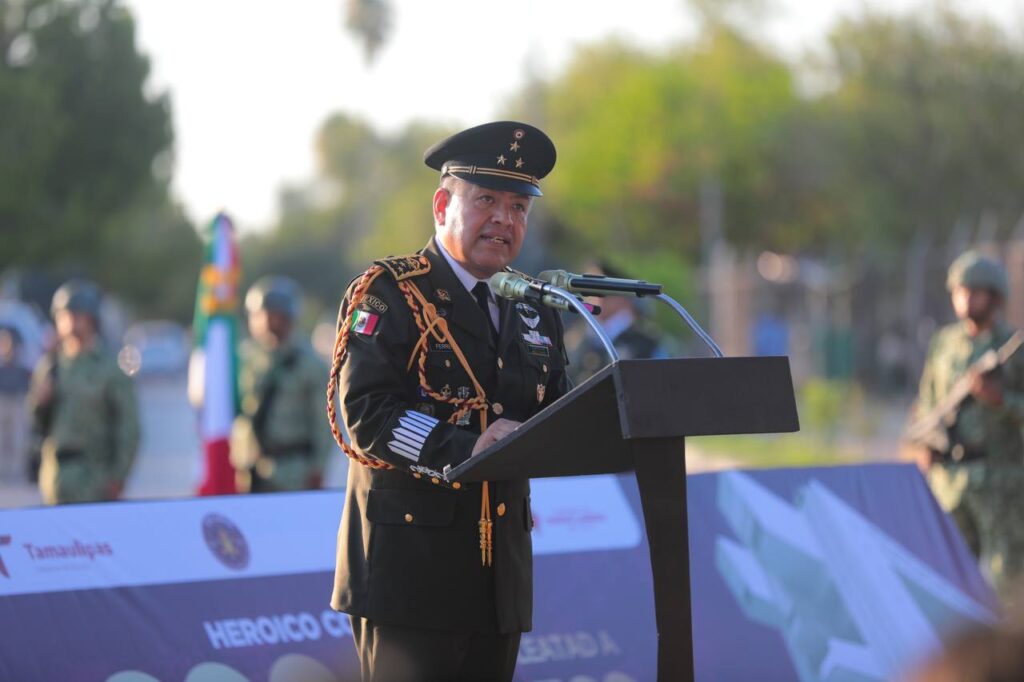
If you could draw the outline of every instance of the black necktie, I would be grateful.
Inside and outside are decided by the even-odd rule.
[[[497,344],[497,331],[494,326],[490,312],[489,305],[490,291],[487,283],[480,281],[473,288],[472,292],[479,306],[483,312],[488,323],[488,327],[491,333],[492,338]]]

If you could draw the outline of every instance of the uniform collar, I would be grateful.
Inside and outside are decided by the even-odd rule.
[[[469,293],[472,293],[477,283],[481,282],[488,283],[486,279],[479,279],[469,272],[449,254],[439,239],[435,239],[438,250],[448,263],[456,277]],[[491,297],[490,289],[488,286],[488,293]]]

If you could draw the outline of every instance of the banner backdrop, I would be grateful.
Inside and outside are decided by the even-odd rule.
[[[339,491],[316,492],[0,511],[0,680],[95,680],[101,682],[237,681],[310,682],[359,679],[347,617],[329,610],[335,536],[344,495]],[[887,680],[916,657],[935,647],[946,629],[993,618],[994,598],[949,520],[942,515],[914,467],[881,465],[822,469],[729,472],[689,476],[691,573],[696,679],[708,682],[762,680]],[[638,495],[631,475],[534,481],[535,631],[523,635],[516,680],[523,682],[637,682],[655,679],[656,638],[650,570]]]

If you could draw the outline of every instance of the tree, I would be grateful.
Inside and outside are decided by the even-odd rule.
[[[158,259],[135,263],[131,258],[148,244],[160,243],[177,253],[199,248],[194,230],[167,201],[167,172],[158,176],[154,168],[167,168],[172,138],[168,99],[165,95],[147,96],[148,59],[136,49],[134,20],[118,0],[8,0],[0,3],[0,110],[4,115],[0,133],[0,226],[5,246],[0,253],[0,269],[13,265],[48,269],[56,275],[72,272],[92,276],[107,286],[170,274],[173,262]],[[164,294],[153,287],[127,285],[122,293],[142,306],[153,304]]]
[[[972,21],[942,6],[927,13],[900,18],[870,12],[839,23],[831,33],[825,64],[827,76],[836,86],[819,100],[823,111],[836,122],[831,140],[823,144],[845,162],[845,171],[835,177],[837,183],[855,190],[859,201],[849,203],[843,229],[855,228],[862,237],[883,244],[905,246],[920,229],[944,239],[961,216],[973,220],[983,211],[993,211],[1006,226],[1016,223],[1024,209],[1019,180],[1024,176],[1024,131],[1018,124],[1024,114],[1024,52],[994,25],[982,20]]]

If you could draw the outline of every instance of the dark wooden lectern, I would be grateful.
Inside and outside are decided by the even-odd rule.
[[[649,360],[623,360],[605,368],[519,427],[512,435],[459,466],[445,470],[448,480],[473,481],[552,477],[614,473],[634,470],[639,486],[651,558],[658,637],[658,682],[693,680],[693,662],[684,441],[686,436],[783,432],[797,431],[799,426],[788,358],[782,357]]]

